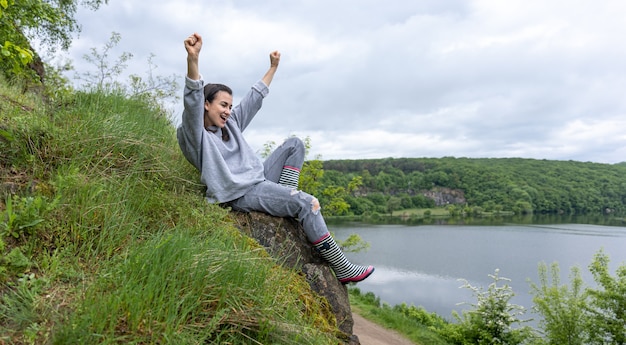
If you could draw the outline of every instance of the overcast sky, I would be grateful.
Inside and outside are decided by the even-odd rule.
[[[156,74],[165,76],[176,75],[182,88],[187,59],[182,40],[195,31],[205,38],[199,66],[206,82],[221,82],[234,88],[235,102],[267,71],[270,51],[279,50],[283,58],[263,107],[245,134],[252,147],[259,150],[269,141],[279,142],[291,135],[312,138],[311,158],[319,155],[323,160],[397,157],[510,157],[614,163],[626,161],[626,2],[619,0],[588,1],[576,0],[411,0],[306,0],[222,1],[184,0],[112,0],[95,12],[80,9],[77,19],[83,28],[68,54],[78,72],[93,69],[81,58],[93,47],[102,47],[116,31],[122,39],[113,55],[128,51],[134,55],[129,71],[140,75],[146,72],[148,55],[155,54]],[[181,104],[174,106],[175,121],[180,121]]]

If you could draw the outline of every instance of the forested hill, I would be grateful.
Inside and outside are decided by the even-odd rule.
[[[452,190],[463,194],[467,206],[487,211],[510,210],[523,213],[622,213],[626,212],[626,162],[615,164],[604,164],[588,162],[543,160],[515,158],[396,158],[353,160],[329,160],[323,162],[324,176],[323,185],[345,186],[356,177],[362,177],[362,185],[352,197],[359,197],[361,204],[366,197],[380,206],[381,194],[385,198],[388,207],[390,198],[395,198],[393,209],[424,207],[424,196],[433,191]],[[353,198],[348,200],[354,213],[359,214],[358,201]]]

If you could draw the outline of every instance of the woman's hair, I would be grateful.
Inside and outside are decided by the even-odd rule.
[[[228,86],[221,84],[206,84],[204,87],[204,94],[205,100],[211,103],[214,99],[216,95],[220,90],[226,92],[232,96],[232,90]],[[229,141],[230,137],[225,126],[222,130],[222,141]]]
[[[204,96],[206,101],[212,102],[219,91],[223,91],[226,92],[232,96],[233,92],[232,91],[228,86],[221,84],[206,84],[204,87]]]

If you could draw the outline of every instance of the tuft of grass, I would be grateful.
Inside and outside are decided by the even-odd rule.
[[[285,292],[286,279],[297,279],[293,275],[275,271],[275,262],[256,253],[264,249],[242,247],[228,235],[212,232],[204,236],[195,236],[183,229],[176,230],[156,235],[101,271],[102,276],[86,291],[86,296],[80,308],[81,312],[73,315],[60,332],[58,340],[73,339],[81,343],[97,343],[100,338],[113,339],[123,342],[132,340],[144,343],[171,343],[182,344],[230,342],[250,338],[261,343],[290,342],[297,338],[304,344],[303,336],[319,340],[320,332],[301,321],[300,300]],[[92,320],[103,320],[96,324]]]
[[[115,93],[74,93],[49,105],[26,97],[0,82],[0,222],[9,223],[11,231],[2,232],[0,242],[0,343],[15,344],[127,344],[192,344],[215,343],[335,344],[337,330],[328,303],[312,292],[302,276],[279,266],[257,245],[234,227],[227,210],[205,202],[197,173],[179,151],[173,127],[164,113],[150,105]]]
[[[403,304],[392,307],[385,303],[381,303],[380,299],[370,292],[362,294],[359,288],[353,287],[349,289],[350,302],[354,311],[365,318],[366,318],[389,329],[395,330],[416,344],[443,345],[450,344],[442,338],[438,333],[443,330],[445,332],[448,322],[441,317],[433,313],[428,312],[422,308],[411,306],[409,307]]]

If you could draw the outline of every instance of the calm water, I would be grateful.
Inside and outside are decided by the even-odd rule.
[[[626,227],[583,224],[508,224],[494,226],[472,225],[373,225],[353,223],[329,226],[338,239],[342,240],[355,232],[372,246],[366,253],[347,253],[348,257],[356,263],[376,265],[376,270],[371,277],[357,285],[362,292],[372,292],[383,301],[391,305],[403,303],[422,307],[451,320],[452,310],[460,311],[468,307],[457,304],[463,302],[475,303],[476,299],[469,290],[460,288],[464,283],[458,279],[466,279],[471,285],[487,288],[493,281],[488,275],[499,269],[499,276],[511,279],[509,283],[516,295],[512,302],[523,306],[529,311],[527,318],[537,317],[529,313],[533,304],[528,279],[538,285],[538,264],[558,262],[561,270],[561,282],[569,285],[568,274],[572,266],[580,266],[586,286],[595,286],[588,267],[596,253],[601,249],[609,256],[611,271],[626,262]]]

